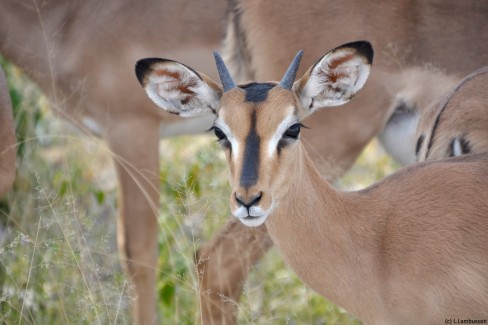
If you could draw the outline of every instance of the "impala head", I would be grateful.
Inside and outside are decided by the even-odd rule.
[[[373,53],[370,43],[362,41],[343,45],[327,53],[305,73],[301,79],[294,81],[300,62],[302,51],[297,54],[280,82],[252,83],[236,86],[220,56],[215,54],[216,61],[222,85],[178,62],[162,59],[145,59],[138,62],[136,66],[137,77],[151,99],[161,108],[181,116],[193,116],[208,113],[216,114],[213,130],[225,151],[230,171],[230,182],[232,189],[230,204],[232,213],[248,226],[256,226],[261,225],[290,188],[289,177],[294,171],[297,160],[301,153],[300,136],[301,120],[319,108],[344,104],[352,98],[363,86],[369,74]]]

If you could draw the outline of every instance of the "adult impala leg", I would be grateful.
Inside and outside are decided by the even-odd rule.
[[[114,121],[113,126],[108,132],[108,142],[114,158],[119,184],[119,202],[118,231],[117,235],[119,251],[123,261],[123,266],[132,284],[136,299],[134,306],[134,315],[136,324],[152,324],[156,322],[155,283],[157,255],[157,240],[158,228],[157,217],[159,198],[159,159],[158,155],[159,133],[159,120],[156,118],[131,116],[119,121]]]
[[[264,225],[256,228],[248,228],[236,220],[231,220],[225,226],[211,241],[200,248],[196,255],[196,260],[200,290],[200,302],[202,325],[223,325],[236,324],[237,304],[242,292],[243,284],[247,277],[250,270],[265,254],[272,247],[272,242]]]

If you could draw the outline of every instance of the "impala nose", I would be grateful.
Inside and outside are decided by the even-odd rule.
[[[238,204],[239,205],[244,207],[248,209],[259,202],[261,200],[262,196],[262,192],[260,192],[255,195],[249,196],[238,194],[236,192],[235,198]]]

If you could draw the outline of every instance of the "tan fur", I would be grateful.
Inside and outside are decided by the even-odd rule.
[[[265,223],[270,236],[286,261],[306,284],[327,298],[343,307],[368,324],[440,324],[448,317],[484,319],[488,303],[488,218],[488,155],[476,156],[418,165],[407,168],[364,190],[356,192],[338,192],[320,175],[299,140],[281,150],[281,154],[269,157],[261,146],[259,179],[252,189],[272,198],[274,208]],[[267,101],[251,107],[243,101],[238,89],[224,93],[218,119],[224,121],[238,140],[239,146],[245,145],[242,135],[248,134],[253,113],[257,116],[256,129],[263,145],[273,135],[281,121],[298,112],[288,107],[297,107],[298,99],[288,90],[274,88],[269,92]],[[243,190],[239,180],[241,157],[228,156],[229,165],[233,166],[231,174],[231,202],[235,200],[235,194]],[[302,107],[296,115],[298,120],[309,113]]]
[[[354,40],[365,39],[371,42],[375,49],[375,68],[365,89],[358,95],[358,99],[343,107],[324,110],[304,123],[311,128],[304,133],[312,159],[322,162],[318,166],[328,178],[339,175],[351,166],[365,145],[382,130],[392,113],[399,94],[409,94],[411,88],[420,87],[421,91],[413,102],[420,111],[438,99],[431,91],[438,84],[430,82],[425,75],[415,79],[416,71],[428,67],[425,72],[437,70],[449,76],[463,77],[488,62],[488,43],[478,41],[488,38],[488,2],[421,0],[370,1],[352,0],[338,1],[322,0],[288,1],[235,0],[236,9],[228,22],[224,54],[232,74],[238,81],[259,80],[276,80],[281,77],[294,54],[301,49],[307,54],[303,59],[302,72],[320,57],[324,48],[331,48],[339,44]]]
[[[458,84],[447,92],[443,97],[428,110],[422,113],[417,133],[417,140],[420,136],[424,136],[424,140],[419,148],[418,160],[438,160],[449,157],[451,152],[451,142],[457,138],[461,138],[469,145],[470,153],[480,153],[488,151],[488,67],[484,67],[469,75]]]
[[[295,131],[295,125],[315,109],[299,105],[308,101],[306,89],[316,89],[313,99],[324,96],[331,106],[347,100],[361,88],[369,73],[372,53],[365,50],[356,52],[350,60],[352,68],[339,70],[347,72],[341,89],[328,93],[328,89],[336,89],[328,75],[337,75],[337,71],[327,71],[323,77],[314,79],[310,69],[303,78],[296,82],[292,90],[276,86],[267,91],[265,100],[253,102],[248,101],[243,88],[232,88],[222,94],[214,128],[227,154],[232,192],[230,200],[232,213],[244,223],[250,225],[265,224],[270,237],[287,262],[307,285],[352,313],[366,324],[439,324],[448,319],[485,319],[488,302],[488,218],[488,153],[454,158],[442,161],[422,163],[403,169],[380,182],[363,190],[354,192],[339,192],[319,175]],[[354,49],[365,48],[365,43],[358,42],[332,50],[324,56],[326,65]],[[164,104],[167,93],[161,92],[155,103]],[[252,183],[242,176],[248,174],[255,178]],[[288,141],[286,146],[280,146],[276,139]],[[175,106],[177,110],[189,110],[182,104]],[[253,162],[252,172],[242,172]],[[256,193],[261,193],[260,199],[252,201]],[[166,84],[156,82],[148,88]],[[242,153],[246,146],[254,149]],[[199,106],[194,106],[194,112],[199,113]],[[210,94],[207,99],[213,101],[214,95]]]
[[[421,111],[428,108],[450,87],[462,77],[488,62],[488,43],[478,41],[488,38],[487,2],[474,1],[401,0],[391,1],[371,1],[353,0],[339,1],[323,0],[287,1],[237,0],[233,2],[238,10],[230,10],[223,55],[235,80],[242,82],[252,80],[275,80],[281,77],[296,51],[302,49],[307,54],[303,59],[302,70],[317,60],[322,50],[347,41],[362,39],[370,40],[376,50],[375,67],[365,87],[355,100],[342,107],[330,107],[303,121],[310,129],[303,130],[303,142],[321,173],[329,180],[334,180],[348,170],[367,143],[384,129],[395,109],[399,99],[405,99]],[[408,162],[415,161],[415,142],[406,149],[410,156]],[[404,143],[396,143],[393,147],[404,146]],[[213,264],[215,271],[220,268],[218,264]],[[212,272],[208,272],[210,281]]]
[[[12,185],[15,179],[16,146],[16,142],[12,112],[12,108],[8,88],[3,71],[0,67],[0,197],[4,195],[6,191],[8,191]]]
[[[142,93],[137,91],[136,81],[132,74],[133,64],[139,57],[161,55],[177,59],[214,76],[211,53],[219,44],[221,22],[226,6],[223,2],[181,1],[127,2],[70,1],[62,3],[55,1],[13,1],[7,0],[0,11],[0,52],[27,72],[53,100],[54,107],[61,115],[84,129],[83,117],[88,117],[97,123],[100,128],[86,131],[103,134],[116,158],[120,187],[120,202],[118,239],[121,254],[134,262],[128,268],[137,290],[136,319],[139,323],[150,322],[154,317],[154,276],[156,231],[155,220],[158,198],[158,129],[160,122],[169,129],[181,120],[177,117],[156,111]],[[383,111],[332,108],[322,114],[320,119],[332,127],[341,124],[339,132],[332,132],[326,136],[330,141],[323,141],[322,127],[315,118],[305,123],[313,128],[304,132],[309,139],[321,139],[312,143],[317,147],[313,154],[326,168],[329,180],[338,176],[352,164],[359,152],[374,134],[381,128],[376,121],[387,121]],[[336,14],[324,19],[315,15],[331,5],[301,5],[297,2],[294,6],[264,7],[267,18],[279,19],[292,13],[303,18],[302,23],[273,25],[286,34],[286,28],[297,28],[293,35],[274,39],[269,56],[263,57],[261,67],[268,69],[276,68],[280,77],[289,59],[297,51],[283,42],[305,41],[308,53],[314,53],[315,39],[306,33],[319,24],[347,18]],[[228,272],[217,263],[210,263],[205,276],[220,275],[208,281],[202,279],[202,291],[214,293],[202,296],[204,305],[208,296],[211,313],[202,315],[204,324],[219,323],[230,318],[219,313],[219,309],[236,310],[228,304],[223,305],[219,296],[215,294],[220,286],[215,281],[242,283],[241,275]],[[333,36],[340,42],[358,38],[345,32],[354,26],[341,23],[340,28],[320,29],[322,39],[320,50],[336,45]],[[466,49],[476,43],[475,51],[470,52],[459,65],[460,69],[474,60],[486,61],[484,43],[473,42],[467,38],[463,44],[450,33],[450,42],[456,49]],[[394,38],[399,39],[402,23],[410,18],[404,16],[400,9],[410,7],[409,3],[399,7],[392,28],[384,28],[384,23],[377,24],[374,32],[361,34],[361,38],[376,34],[378,30],[395,32],[383,44]],[[361,97],[371,107],[391,107],[391,99],[377,95],[385,89],[368,85]],[[248,245],[243,245],[237,250],[228,249],[226,255],[218,257],[231,263],[254,264],[233,258],[244,249],[253,249]],[[247,227],[226,227],[220,237],[245,235]],[[439,20],[452,22],[459,18],[475,23],[477,19],[458,14],[459,10],[452,10],[456,16]],[[205,246],[201,253],[225,250],[228,246],[221,247]],[[352,3],[346,2],[340,12],[348,15],[358,11],[350,10]],[[376,6],[360,5],[361,9],[388,14]],[[445,44],[436,44],[428,40],[424,46],[435,46],[436,52],[446,48]],[[427,31],[430,36],[449,30],[441,25],[438,29]],[[252,23],[258,33],[268,38],[261,24]],[[437,11],[425,6],[418,11],[434,15]],[[479,38],[483,27],[474,27]],[[362,121],[361,128],[350,119]],[[419,57],[418,65],[428,62]],[[285,9],[290,11],[287,15],[279,14]],[[417,47],[419,53],[424,53],[424,47]],[[395,43],[395,48],[406,50]],[[206,284],[216,289],[207,290]],[[440,56],[438,52],[428,58]],[[238,292],[231,299],[237,300]],[[317,59],[310,55],[307,60]],[[227,230],[236,231],[227,235]],[[265,231],[258,234],[266,237]],[[305,15],[299,13],[305,8]],[[449,58],[456,58],[451,52]]]
[[[268,192],[259,191],[260,186],[266,187],[272,182],[278,168],[281,164],[280,152],[277,147],[283,149],[294,144],[293,136],[283,140],[282,133],[316,109],[323,100],[331,105],[338,105],[354,96],[359,89],[363,87],[369,74],[373,52],[370,44],[366,42],[357,42],[340,46],[326,54],[317,62],[316,69],[310,69],[300,80],[288,85],[293,91],[286,90],[275,82],[258,85],[251,84],[235,87],[223,94],[222,87],[200,73],[179,62],[166,59],[149,58],[139,60],[136,66],[136,74],[142,86],[154,103],[164,110],[187,117],[192,117],[211,112],[220,116],[214,123],[215,132],[226,152],[231,172],[230,182],[234,189],[230,200],[231,210],[234,215],[241,215],[243,202],[248,202],[259,196],[259,211],[252,212],[256,217],[254,226],[259,226],[259,215],[266,211],[272,211],[276,202]],[[214,274],[218,274],[218,268],[237,269],[242,266],[241,277],[249,273],[249,267],[269,249],[271,242],[264,228],[250,234],[243,232],[235,239],[237,243],[241,243],[247,238],[263,244],[237,251],[236,245],[229,245],[229,232],[240,228],[234,225],[225,229],[222,235],[201,249],[197,255],[197,262],[202,288],[214,288],[216,292],[209,292],[209,301],[213,300],[218,307],[217,298],[222,300],[222,294],[231,296],[225,298],[233,301],[239,291],[235,279],[240,275],[228,272],[223,274],[230,277],[216,279]],[[210,324],[215,314],[215,307],[207,303],[203,308],[207,313],[201,318]],[[184,88],[189,79],[194,81],[193,93],[187,101],[188,94]],[[251,167],[256,156],[265,163],[255,165],[257,169]],[[300,112],[299,108],[302,102],[307,104],[307,112]],[[280,176],[286,185],[287,174],[283,172]],[[239,259],[227,254],[231,250],[235,251]],[[222,322],[236,321],[233,317],[227,317]],[[281,191],[283,187],[279,184],[274,187],[275,191]],[[241,183],[242,179],[250,181],[248,187]],[[247,159],[251,164],[246,168],[242,162]],[[229,310],[229,304],[219,304]],[[167,71],[173,72],[169,79]],[[258,169],[259,179],[254,173]],[[220,66],[219,70],[225,71],[224,67]],[[227,110],[222,110],[220,106],[225,106]],[[329,76],[341,76],[335,79]],[[279,123],[279,132],[275,130]],[[160,79],[162,72],[165,77]],[[258,145],[261,149],[256,151]]]
[[[222,106],[228,108],[225,110],[221,110],[219,114],[220,118],[229,122],[228,126],[234,131],[234,135],[237,141],[243,148],[245,145],[245,140],[251,126],[249,117],[251,112],[255,112],[257,121],[256,130],[261,139],[261,149],[259,153],[260,161],[267,162],[260,167],[258,182],[248,189],[241,188],[239,179],[242,171],[243,150],[240,150],[241,155],[237,157],[231,157],[227,156],[233,171],[231,174],[230,183],[236,193],[235,195],[243,197],[247,202],[250,197],[254,197],[261,188],[268,188],[272,179],[277,173],[282,176],[276,168],[276,160],[280,159],[277,157],[270,162],[268,157],[267,146],[268,142],[262,140],[271,138],[275,130],[275,126],[287,116],[292,115],[299,104],[296,103],[290,92],[285,91],[280,87],[275,87],[268,93],[268,99],[264,102],[256,105],[252,103],[245,103],[242,96],[233,96],[237,91],[224,98],[222,102]],[[272,202],[272,198],[264,191],[259,205],[265,210],[270,209]],[[237,204],[235,198],[231,196],[230,200],[231,210],[235,209]],[[275,183],[274,191],[279,191],[282,184]],[[270,115],[269,111],[275,111]],[[235,105],[236,101],[241,104]]]
[[[381,143],[388,153],[397,161],[405,165],[410,164],[416,161],[416,144],[417,140],[416,131],[420,117],[425,112],[444,95],[446,91],[450,89],[459,82],[460,78],[452,75],[448,75],[436,69],[419,67],[400,71],[398,81],[400,82],[396,88],[401,90],[395,94],[390,95],[395,97],[389,111],[393,112],[385,126],[378,136]],[[413,112],[407,113],[398,108],[410,108]],[[400,132],[401,128],[405,131]],[[404,129],[410,127],[407,131]]]

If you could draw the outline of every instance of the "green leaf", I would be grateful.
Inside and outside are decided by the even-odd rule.
[[[171,306],[174,300],[176,291],[175,288],[174,283],[170,282],[167,282],[160,290],[160,297],[163,302],[166,306]]]
[[[105,202],[105,193],[103,191],[99,190],[94,193],[94,194],[98,204],[101,205]]]

